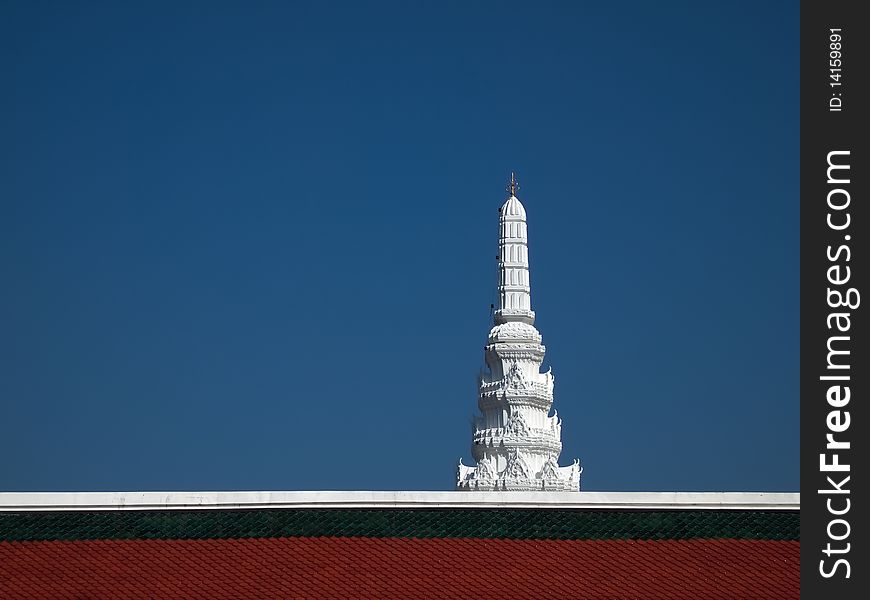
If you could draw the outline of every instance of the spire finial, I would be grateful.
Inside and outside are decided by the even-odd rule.
[[[506,190],[511,196],[515,196],[520,187],[514,172],[511,172],[511,176],[509,184]]]

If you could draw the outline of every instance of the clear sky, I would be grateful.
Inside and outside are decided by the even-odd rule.
[[[564,420],[562,464],[581,458],[585,490],[797,490],[799,486],[798,2],[410,2],[381,3],[263,2],[17,2],[0,4],[0,490],[267,489],[452,489],[459,457],[470,463],[470,424],[496,283],[497,213],[511,169],[517,171],[529,220],[532,301],[556,379],[555,407]]]

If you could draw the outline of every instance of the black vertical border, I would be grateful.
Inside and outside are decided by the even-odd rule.
[[[857,454],[868,454],[865,402],[870,401],[870,364],[866,351],[868,344],[867,312],[870,308],[870,288],[867,284],[870,261],[866,250],[870,233],[868,146],[868,128],[865,124],[870,118],[870,98],[867,93],[867,80],[870,75],[867,47],[870,40],[870,21],[858,17],[860,2],[805,0],[801,2],[800,49],[800,174],[801,348],[801,588],[803,598],[864,598],[870,589],[866,545],[870,539],[865,530],[867,496],[857,491],[868,486],[867,470]],[[849,335],[849,371],[850,378],[851,401],[840,410],[848,410],[851,418],[849,429],[836,437],[851,442],[851,449],[839,452],[839,461],[851,465],[848,473],[823,473],[820,469],[820,454],[826,452],[827,416],[832,409],[825,395],[832,382],[819,379],[827,374],[828,338],[832,335]],[[852,222],[847,231],[836,231],[827,226],[827,193],[838,186],[827,183],[828,152],[848,149],[851,178],[847,187],[851,198],[848,210]],[[861,294],[861,304],[855,309],[831,309],[827,303],[828,268],[836,264],[850,266],[851,280],[839,289],[856,288]],[[842,29],[841,86],[831,86],[830,29]],[[828,313],[850,311],[851,327],[847,334],[828,330]],[[849,522],[849,536],[841,541],[829,540],[828,524],[838,517]],[[830,475],[839,483],[844,475],[849,475],[848,494],[834,495],[819,493],[832,485],[826,479]],[[851,567],[848,580],[842,564],[831,578],[822,577],[819,561],[824,560],[828,572],[837,558],[845,558]],[[829,245],[834,251],[842,244],[849,245],[852,260],[831,262],[826,254]],[[834,510],[843,509],[847,496],[850,501],[849,511],[840,517],[830,514],[826,502],[832,497]],[[830,111],[830,101],[838,92],[843,103],[841,112]],[[828,542],[841,550],[850,544],[848,553],[825,555]],[[842,536],[847,527],[840,522],[833,527],[834,536]]]

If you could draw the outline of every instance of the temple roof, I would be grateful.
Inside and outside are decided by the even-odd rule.
[[[782,598],[799,596],[799,498],[797,494],[564,493],[384,492],[147,492],[135,493],[0,494],[0,597],[193,597],[466,597],[480,594],[496,597],[540,597],[542,590],[555,597],[731,598],[735,597]]]

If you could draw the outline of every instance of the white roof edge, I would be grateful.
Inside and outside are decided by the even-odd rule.
[[[241,491],[165,492],[143,491],[139,492],[0,492],[0,512],[42,511],[210,509],[293,508],[483,508],[659,509],[800,510],[800,493],[762,492],[597,492],[419,491]]]

